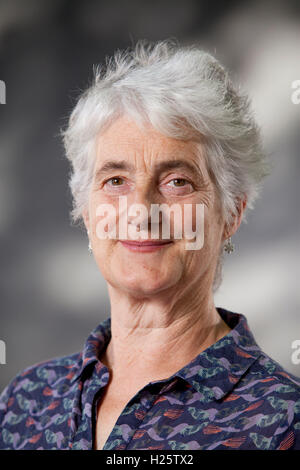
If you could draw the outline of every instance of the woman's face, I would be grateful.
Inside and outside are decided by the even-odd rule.
[[[205,160],[195,142],[179,140],[162,135],[149,125],[145,128],[140,127],[129,118],[123,117],[115,121],[105,132],[100,134],[97,141],[97,154],[95,163],[93,180],[89,196],[88,208],[83,215],[89,234],[95,259],[105,279],[110,285],[127,292],[138,298],[145,298],[165,291],[178,293],[180,289],[197,284],[203,280],[207,289],[211,287],[224,231],[224,224],[215,188],[206,168]],[[171,216],[170,235],[166,238],[159,231],[159,239],[169,243],[157,247],[137,248],[126,244],[125,240],[133,240],[128,234],[120,240],[119,230],[120,226],[119,199],[121,195],[126,202],[128,211],[131,205],[138,203],[143,205],[146,211],[141,220],[145,222],[138,233],[137,216],[130,215],[122,221],[124,227],[136,232],[140,241],[151,240],[151,204],[178,204],[181,217],[174,222]],[[182,225],[183,238],[174,238],[174,231],[180,224],[191,224],[190,228],[196,230],[196,203],[204,207],[204,227],[199,218],[198,232],[204,233],[204,240],[202,248],[193,250],[187,249],[187,242],[193,241],[185,238],[184,225]],[[116,232],[115,238],[104,239],[99,233],[99,223],[104,221],[103,214],[110,223],[115,224]],[[116,209],[100,215],[103,204],[109,204]],[[192,205],[193,209],[191,216],[185,211],[186,205]],[[160,227],[163,221],[161,216]]]

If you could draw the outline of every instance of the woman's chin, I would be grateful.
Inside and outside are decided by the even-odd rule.
[[[117,283],[119,288],[123,289],[135,297],[139,298],[150,297],[160,293],[163,291],[168,289],[175,285],[176,282],[173,276],[168,278],[162,278],[158,276],[152,277],[148,275],[143,276],[138,274],[134,277],[132,276],[121,279],[119,278]]]

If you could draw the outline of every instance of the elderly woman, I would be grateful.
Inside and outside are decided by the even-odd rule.
[[[100,449],[108,450],[177,449],[300,449],[300,383],[260,349],[248,327],[245,316],[215,307],[213,295],[220,283],[223,252],[233,250],[231,238],[256,199],[261,181],[268,171],[259,132],[251,114],[248,98],[235,89],[224,69],[215,58],[195,47],[181,47],[169,40],[152,45],[139,42],[133,51],[119,52],[108,62],[105,70],[97,68],[93,84],[79,99],[64,133],[66,153],[72,165],[70,184],[74,200],[73,220],[82,220],[87,231],[91,251],[108,286],[111,306],[110,317],[103,321],[88,337],[82,352],[41,363],[25,369],[7,386],[1,397],[0,412],[1,432],[0,447],[7,449]],[[193,237],[199,242],[192,246]]]

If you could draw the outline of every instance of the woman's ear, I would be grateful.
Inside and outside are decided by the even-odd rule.
[[[245,211],[247,203],[247,199],[246,196],[243,198],[238,198],[236,202],[236,206],[237,210],[236,214],[232,214],[232,220],[230,224],[226,224],[224,229],[223,238],[225,240],[234,235],[238,229],[241,223],[244,211]]]
[[[82,217],[84,222],[84,224],[88,233],[89,230],[89,214],[88,209],[84,209],[82,213]]]

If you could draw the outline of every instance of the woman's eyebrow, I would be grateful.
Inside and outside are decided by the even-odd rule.
[[[154,165],[156,172],[160,172],[168,170],[177,169],[186,169],[193,173],[199,173],[201,169],[192,163],[185,160],[165,160]],[[111,160],[105,162],[96,172],[96,179],[97,179],[113,170],[123,170],[127,171],[134,172],[135,168],[132,164],[125,160],[115,161],[117,160]]]
[[[166,170],[179,169],[186,169],[193,173],[200,173],[200,168],[194,164],[186,160],[166,160],[168,161],[163,161],[154,166],[158,172],[161,172]]]
[[[110,160],[112,161],[107,161],[98,169],[97,169],[95,177],[97,179],[113,170],[121,170],[134,171],[134,166],[127,161],[125,160],[115,161],[117,160]]]

